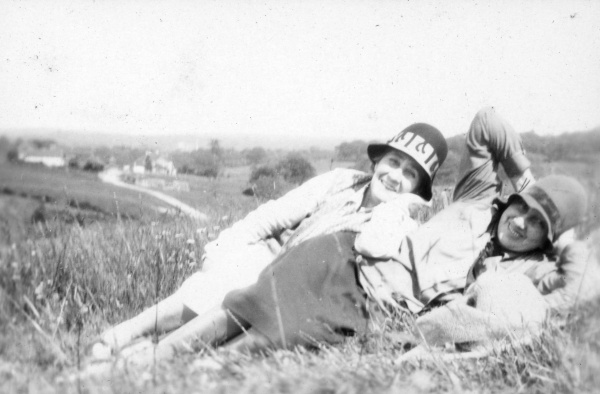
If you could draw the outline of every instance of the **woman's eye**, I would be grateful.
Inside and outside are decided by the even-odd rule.
[[[534,217],[530,219],[530,222],[535,226],[543,229],[544,227],[544,222],[541,218],[537,217]]]
[[[517,210],[521,213],[525,213],[528,209],[528,206],[523,202],[517,202],[515,206]]]

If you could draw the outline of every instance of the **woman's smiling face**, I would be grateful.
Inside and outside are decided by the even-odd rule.
[[[507,250],[515,252],[528,252],[543,247],[547,240],[547,235],[548,231],[545,220],[540,212],[531,208],[520,198],[515,198],[502,214],[499,221],[497,234],[500,245]]]
[[[403,193],[410,193],[416,191],[420,185],[424,180],[423,172],[417,162],[408,155],[395,149],[390,149],[377,163],[374,168],[374,174],[363,206],[368,207],[372,207],[392,199]]]

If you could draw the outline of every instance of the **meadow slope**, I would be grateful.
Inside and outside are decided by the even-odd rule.
[[[526,392],[595,393],[600,385],[600,301],[581,303],[567,315],[550,320],[541,338],[525,348],[511,348],[481,360],[423,363],[419,365],[398,365],[394,360],[406,350],[394,333],[411,322],[398,316],[384,330],[364,337],[352,338],[339,347],[323,346],[319,351],[277,351],[265,355],[243,356],[207,349],[143,371],[132,368],[117,368],[101,379],[83,378],[77,373],[85,365],[87,348],[104,328],[133,315],[171,293],[193,272],[201,268],[200,257],[205,244],[216,237],[219,231],[242,217],[259,202],[240,194],[241,186],[219,184],[219,179],[203,185],[214,205],[201,196],[211,218],[204,224],[181,217],[145,214],[135,218],[122,217],[79,223],[52,219],[32,225],[25,224],[12,228],[14,241],[0,246],[0,392],[95,393],[165,392],[240,393],[321,393],[464,392],[503,393]],[[600,244],[600,231],[591,231],[598,226],[598,171],[585,165],[567,164],[550,169],[542,163],[539,171],[575,171],[591,194],[590,221],[578,231],[596,245]],[[3,209],[19,211],[27,204],[14,195],[0,198]],[[436,190],[435,209],[440,209],[447,201],[446,191]]]

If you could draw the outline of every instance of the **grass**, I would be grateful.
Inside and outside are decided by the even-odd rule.
[[[405,351],[389,329],[360,338],[351,338],[341,346],[324,348],[319,351],[277,351],[265,355],[243,356],[207,350],[197,354],[185,355],[174,362],[159,365],[147,372],[125,368],[114,371],[108,380],[85,380],[69,379],[81,364],[88,344],[106,327],[134,315],[173,292],[185,278],[201,267],[200,257],[205,244],[255,206],[256,201],[232,192],[238,189],[233,179],[220,181],[198,180],[192,191],[205,190],[212,198],[207,204],[210,222],[202,224],[183,218],[145,215],[134,220],[125,218],[81,224],[54,220],[34,225],[25,224],[11,228],[15,240],[0,249],[0,392],[98,393],[163,392],[256,393],[280,392],[309,393],[475,392],[506,393],[522,392],[545,393],[554,392],[593,393],[600,385],[600,301],[578,305],[565,320],[551,322],[539,340],[527,347],[500,352],[487,359],[446,363],[427,362],[417,366],[396,364],[395,359]],[[3,211],[33,209],[30,200],[7,195],[0,201]],[[597,173],[590,175],[584,172],[582,176],[588,189],[598,182]],[[588,168],[567,163],[559,168],[566,171],[584,171]],[[592,194],[591,217],[597,212],[600,196]],[[444,205],[439,189],[436,193],[436,210]],[[600,245],[600,234],[597,230],[591,242]],[[402,325],[397,321],[390,326]]]
[[[32,165],[4,163],[0,168],[0,193],[7,195],[15,195],[45,203],[49,207],[59,207],[58,210],[67,207],[97,212],[106,216],[117,216],[117,214],[130,217],[139,217],[155,213],[160,210],[169,208],[169,206],[160,200],[147,195],[103,183],[95,173],[76,170],[54,169],[38,165]]]
[[[202,212],[206,212],[210,215],[219,217],[229,215],[236,211],[249,211],[256,208],[260,202],[253,198],[250,198],[242,195],[242,191],[247,187],[247,182],[249,175],[249,169],[245,171],[239,171],[241,173],[229,172],[223,177],[216,180],[210,178],[179,174],[176,180],[187,182],[189,186],[189,191],[182,191],[160,190],[162,192],[172,196]],[[149,178],[161,178],[154,175]]]
[[[599,336],[600,308],[598,303],[580,306],[562,329],[552,325],[532,348],[500,354],[488,360],[455,362],[449,365],[430,363],[417,367],[396,365],[393,360],[403,352],[402,346],[385,333],[350,340],[342,346],[315,351],[277,351],[267,356],[241,357],[222,352],[188,355],[172,364],[161,365],[153,372],[118,370],[108,383],[91,380],[82,382],[59,380],[76,369],[85,347],[103,328],[133,315],[176,289],[184,278],[200,267],[198,258],[205,243],[215,236],[220,229],[244,214],[240,211],[226,223],[220,220],[211,222],[207,231],[199,231],[196,222],[166,217],[160,222],[119,221],[82,227],[75,225],[60,227],[55,236],[49,238],[42,227],[35,230],[28,241],[0,253],[0,285],[5,291],[0,324],[1,392],[25,392],[33,388],[51,392],[217,392],[342,392],[346,393],[455,391],[490,392],[594,392],[599,382],[596,372],[600,362]]]
[[[214,215],[217,211],[220,216],[230,215],[232,211],[241,210],[248,211],[257,207],[261,202],[253,198],[245,198],[241,195],[243,190],[247,188],[251,172],[251,166],[242,166],[244,167],[226,168],[222,177],[216,181],[210,178],[181,174],[177,174],[177,180],[186,182],[189,186],[190,191],[182,191],[160,190],[164,193],[170,195],[199,210]],[[355,163],[338,161],[333,163],[328,160],[321,160],[315,163],[316,173],[321,174],[335,168],[351,168]],[[162,179],[172,182],[173,178],[155,175],[146,176],[137,176],[141,178],[145,177]]]

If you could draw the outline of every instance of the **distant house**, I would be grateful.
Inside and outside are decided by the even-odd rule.
[[[163,157],[156,153],[150,152],[146,152],[146,154],[134,161],[134,163],[130,166],[125,166],[123,170],[129,170],[134,173],[139,174],[153,174],[172,175],[176,175],[177,171],[173,162]]]
[[[52,147],[44,149],[36,149],[28,146],[19,151],[18,156],[19,160],[28,163],[35,163],[42,164],[48,167],[64,167],[66,164],[66,160],[64,152],[56,147]]]

